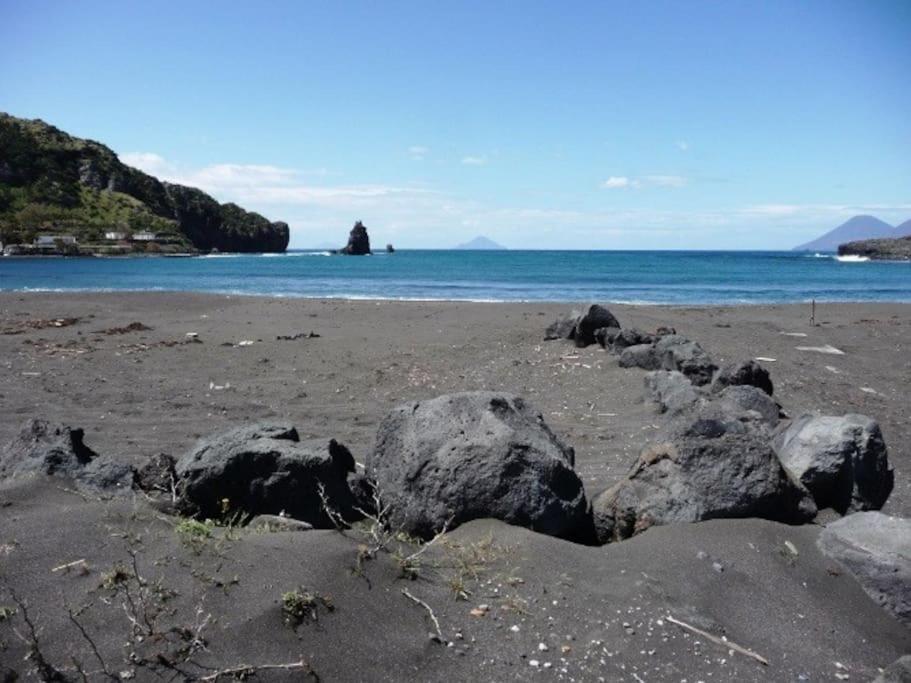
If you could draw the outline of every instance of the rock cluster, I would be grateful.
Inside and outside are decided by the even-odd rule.
[[[595,306],[601,319],[613,321],[592,333],[595,340],[607,351],[617,356],[620,367],[645,369],[646,394],[656,403],[666,422],[651,443],[647,445],[624,479],[593,498],[593,519],[599,543],[625,539],[655,525],[728,517],[759,517],[795,524],[812,520],[818,508],[832,508],[841,513],[881,508],[891,491],[894,478],[878,423],[866,416],[804,416],[779,426],[784,414],[773,396],[774,388],[769,372],[753,359],[719,367],[699,344],[665,327],[649,333],[635,328],[622,328],[605,307]],[[548,329],[545,337],[576,339],[579,313],[557,319]]]

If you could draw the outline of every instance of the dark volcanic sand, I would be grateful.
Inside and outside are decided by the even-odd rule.
[[[468,581],[469,601],[456,600],[449,583],[459,552],[443,545],[432,548],[418,582],[400,581],[388,555],[368,565],[368,581],[351,574],[358,541],[330,532],[251,534],[192,553],[179,542],[169,520],[140,501],[96,502],[62,491],[55,482],[6,482],[0,493],[0,577],[31,601],[56,656],[85,647],[67,620],[61,597],[74,606],[95,598],[85,618],[112,657],[120,654],[123,635],[95,590],[103,573],[126,554],[123,530],[135,531],[146,574],[168,576],[179,611],[191,614],[201,595],[218,620],[210,629],[211,655],[221,666],[309,658],[324,680],[522,679],[536,677],[582,680],[756,680],[831,679],[840,672],[862,681],[910,648],[908,632],[867,598],[851,578],[835,570],[813,547],[818,527],[793,528],[759,521],[724,521],[653,529],[627,543],[589,549],[495,523],[476,522],[452,533],[454,543],[487,538],[506,550],[490,552],[478,579]],[[88,446],[139,463],[158,451],[180,455],[200,435],[263,418],[292,420],[304,437],[337,438],[363,460],[380,417],[397,402],[468,389],[504,389],[524,395],[541,410],[551,427],[577,449],[577,465],[591,497],[623,475],[660,418],[643,398],[642,370],[622,369],[599,347],[575,350],[570,343],[541,341],[543,328],[568,305],[319,301],[166,293],[114,294],[0,294],[0,332],[18,331],[26,320],[79,317],[78,324],[0,335],[0,444],[9,441],[28,417],[42,417],[84,427]],[[777,395],[787,411],[861,412],[879,419],[896,471],[896,488],[884,511],[908,517],[911,500],[906,474],[911,456],[909,411],[911,306],[898,304],[818,305],[816,327],[809,326],[807,306],[679,308],[610,306],[623,325],[651,329],[665,324],[700,342],[717,362],[767,356]],[[294,632],[282,624],[278,599],[299,584],[332,596],[337,610]],[[768,668],[658,620],[669,613],[754,650],[771,661]],[[427,614],[400,594],[403,587],[432,605],[453,648],[429,642]],[[5,622],[0,626],[0,662],[21,666],[22,649]],[[88,575],[49,570],[82,557],[90,564]],[[153,329],[111,335],[98,332],[138,321]],[[841,349],[845,356],[798,351],[794,347],[828,345]],[[276,336],[312,332],[320,337],[276,341]],[[471,617],[470,608],[490,604],[488,616]],[[202,343],[160,344],[186,341],[186,332],[197,332]],[[800,550],[795,560],[783,546],[786,539]]]

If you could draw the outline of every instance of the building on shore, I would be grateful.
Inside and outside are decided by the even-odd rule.
[[[144,231],[140,232],[137,232],[132,235],[132,240],[139,242],[150,242],[157,241],[158,237],[155,233]]]
[[[55,248],[60,245],[71,246],[77,245],[77,241],[74,235],[49,235],[43,234],[34,238],[33,245],[40,248]]]
[[[121,241],[126,240],[127,236],[125,232],[117,231],[108,231],[104,233],[104,239],[111,241]]]

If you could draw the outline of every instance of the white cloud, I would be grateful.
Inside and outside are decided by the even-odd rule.
[[[412,160],[419,161],[423,161],[425,157],[429,154],[430,150],[427,146],[415,145],[408,148],[408,153]]]
[[[488,162],[487,156],[466,156],[462,158],[461,162],[463,165],[480,166],[486,165]]]
[[[637,189],[651,187],[678,188],[683,187],[687,184],[687,179],[681,176],[673,175],[648,175],[640,177],[612,176],[605,181],[601,183],[601,187],[607,189]]]
[[[627,188],[631,186],[631,182],[629,178],[624,176],[612,176],[602,183],[602,187],[608,189]]]
[[[675,143],[678,149],[683,152],[687,152],[689,150],[690,146],[688,142],[683,140],[680,140]]]
[[[163,157],[157,154],[149,152],[136,152],[119,155],[119,159],[125,164],[153,175],[160,176],[160,174],[173,171],[173,167],[165,161]]]

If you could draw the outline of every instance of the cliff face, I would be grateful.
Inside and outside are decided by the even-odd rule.
[[[286,249],[289,237],[288,224],[269,221],[261,215],[246,211],[234,204],[221,204],[201,190],[166,183],[122,163],[113,151],[97,142],[73,137],[39,120],[24,120],[0,113],[0,229],[6,242],[26,239],[38,229],[77,235],[81,242],[97,239],[105,229],[150,230],[188,247],[204,250],[216,248],[222,251],[257,252],[280,252]]]
[[[838,250],[839,255],[849,255],[864,256],[876,260],[911,260],[911,235],[905,237],[864,240],[851,242],[839,245]]]

